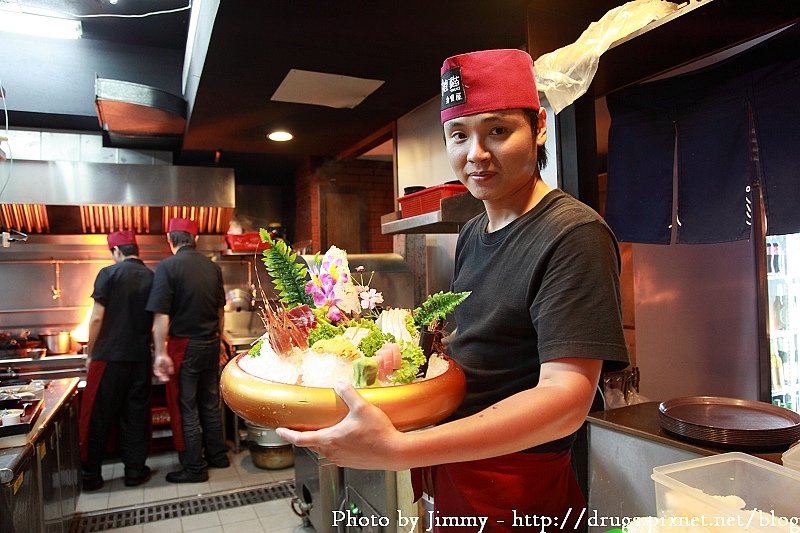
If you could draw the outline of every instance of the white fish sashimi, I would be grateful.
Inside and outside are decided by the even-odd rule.
[[[354,346],[358,347],[361,341],[369,334],[371,330],[367,328],[359,327],[347,327],[342,336],[348,339],[352,342]]]
[[[383,310],[376,323],[381,328],[381,332],[385,334],[392,334],[398,342],[400,341],[413,342],[413,339],[406,326],[407,317],[411,314],[409,310],[405,309],[391,309],[387,310]]]

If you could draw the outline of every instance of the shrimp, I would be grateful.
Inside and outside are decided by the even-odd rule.
[[[308,348],[307,339],[309,330],[316,326],[316,319],[308,306],[301,306],[288,311],[282,306],[275,309],[268,303],[264,309],[263,320],[267,331],[270,344],[275,352],[279,355],[284,355],[296,348],[304,349]]]

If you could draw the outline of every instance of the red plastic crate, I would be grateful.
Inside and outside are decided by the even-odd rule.
[[[151,410],[151,422],[153,426],[160,425],[164,425],[169,424],[171,419],[168,409],[165,407],[153,407]]]
[[[398,198],[403,219],[439,210],[442,207],[440,203],[441,199],[453,196],[467,192],[467,188],[461,184],[445,184],[436,186],[429,187],[421,191]]]
[[[241,234],[227,234],[226,238],[229,248],[233,251],[250,251],[263,250],[269,247],[269,244],[261,241],[259,232],[246,232]]]

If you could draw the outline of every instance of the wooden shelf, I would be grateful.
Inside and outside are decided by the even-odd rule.
[[[483,203],[468,193],[463,193],[440,200],[441,209],[437,211],[426,213],[412,217],[402,218],[400,211],[381,216],[381,228],[382,234],[456,234],[466,222],[484,211]]]

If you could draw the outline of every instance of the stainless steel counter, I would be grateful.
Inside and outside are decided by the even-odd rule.
[[[661,428],[658,416],[660,402],[647,402],[610,410],[594,412],[589,414],[587,421],[590,425],[595,425],[682,450],[702,456],[709,456],[730,451],[725,449],[703,446],[681,440],[667,433]],[[767,452],[749,451],[750,454],[778,464],[782,464],[781,452]]]
[[[588,417],[588,508],[599,517],[621,517],[654,516],[656,512],[655,483],[651,478],[654,467],[727,452],[725,449],[701,446],[675,438],[661,429],[658,416],[659,402],[648,402],[610,410],[590,413]],[[781,465],[781,453],[755,453],[751,454]],[[602,533],[611,529],[607,524],[598,523],[594,525],[590,522],[589,533]]]
[[[16,435],[0,438],[0,483],[6,483],[12,480],[14,469],[20,456],[24,455],[25,447],[32,447],[40,435],[44,433],[53,422],[53,418],[59,411],[65,402],[69,401],[76,392],[80,381],[77,377],[69,378],[50,381],[45,389],[43,398],[44,406],[32,430],[26,434]]]
[[[40,533],[69,530],[80,492],[80,457],[78,441],[78,418],[76,401],[79,379],[75,377],[50,381],[43,395],[44,406],[32,430],[26,434],[0,438],[0,516],[3,531],[14,533]]]

